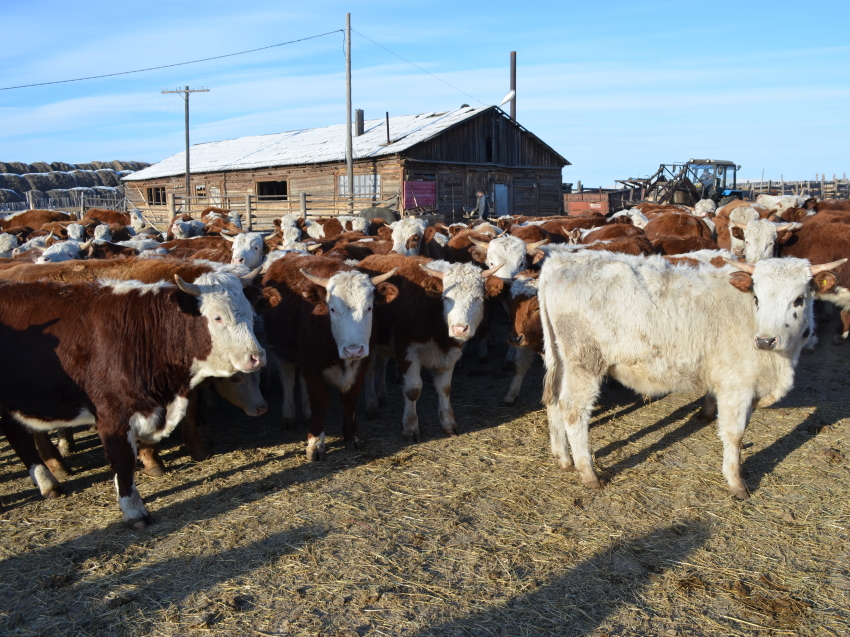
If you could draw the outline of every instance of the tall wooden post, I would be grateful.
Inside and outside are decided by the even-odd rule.
[[[514,96],[510,103],[510,118],[515,122],[516,120],[516,51],[510,51],[510,89],[514,92]]]
[[[78,214],[78,220],[82,220],[84,218],[85,214],[85,193],[81,193],[80,200],[80,208]]]
[[[351,26],[350,13],[346,13],[346,34],[345,45],[346,67],[346,105],[347,109],[346,126],[346,161],[349,199],[349,212],[353,212],[354,205],[353,162],[352,121],[351,73]]]
[[[252,209],[251,200],[251,194],[249,193],[245,195],[245,206],[247,223],[247,227],[249,232],[253,230],[253,223],[252,214],[251,207]]]
[[[303,190],[300,194],[300,202],[301,218],[306,220],[307,216],[307,194]]]
[[[176,215],[176,198],[175,193],[171,192],[166,195],[168,214],[169,212],[169,223]]]

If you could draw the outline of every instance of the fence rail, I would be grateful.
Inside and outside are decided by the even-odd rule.
[[[95,208],[102,208],[126,212],[127,206],[127,198],[104,198],[85,196],[71,197],[35,199],[29,202],[0,203],[0,213],[11,213],[33,209],[41,209],[71,211],[77,211]]]
[[[850,198],[850,180],[844,179],[836,179],[831,181],[821,180],[784,181],[780,180],[748,181],[738,184],[738,188],[743,191],[745,196],[754,197],[759,194],[784,195],[798,195],[823,199],[832,198],[841,199]]]

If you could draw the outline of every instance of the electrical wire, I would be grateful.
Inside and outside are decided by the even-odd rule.
[[[486,106],[486,104],[480,100],[472,96],[442,79],[403,57],[371,39],[352,28],[351,31],[359,35],[372,43],[411,65],[464,95],[469,98],[478,102],[481,104]]]
[[[294,40],[245,51],[222,55],[196,60],[159,66],[130,71],[121,72],[64,80],[38,83],[7,87],[0,87],[0,90],[8,90],[73,82],[104,78],[175,67],[185,65],[231,57],[259,51],[295,43],[317,38],[341,32],[344,33],[344,29],[338,29],[333,31]]]

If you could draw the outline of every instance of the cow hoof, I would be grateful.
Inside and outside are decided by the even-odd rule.
[[[63,491],[58,485],[54,485],[51,489],[42,494],[45,499],[55,499],[60,497],[64,495]]]
[[[735,498],[739,500],[746,500],[750,498],[750,490],[744,485],[739,488],[731,488],[730,486],[730,491]]]
[[[326,451],[320,451],[314,448],[315,449],[308,449],[306,453],[307,460],[310,462],[318,462],[326,460]]]
[[[584,486],[590,489],[597,490],[601,490],[605,487],[602,481],[598,479],[593,479],[591,480],[584,480],[583,483]]]
[[[144,467],[141,472],[150,477],[155,478],[159,478],[165,476],[165,471],[164,467],[160,466],[153,466],[149,467]]]
[[[567,472],[573,472],[577,470],[572,460],[567,460],[559,458],[555,458],[556,463],[559,468]]]
[[[513,363],[512,363],[508,361],[504,361],[502,365],[501,370],[506,372],[513,371],[514,367]]]
[[[145,515],[141,518],[127,521],[128,526],[133,529],[138,530],[142,530],[151,525],[154,524],[154,519],[149,515]]]
[[[378,404],[380,408],[386,408],[388,404],[388,400],[387,397],[378,397]]]
[[[500,403],[501,408],[502,407],[513,407],[515,403],[515,401],[510,401],[506,399],[503,399]]]
[[[409,433],[405,434],[405,440],[409,443],[417,443],[421,442],[421,436],[420,432],[416,431],[417,432]]]
[[[290,417],[284,417],[281,422],[281,428],[284,430],[289,430],[292,425],[295,424],[295,419]]]
[[[195,448],[193,449],[187,449],[189,454],[192,459],[199,462],[207,459],[211,454],[209,450],[202,448]]]
[[[370,419],[375,419],[379,417],[379,411],[377,408],[373,407],[374,408],[367,408],[366,413],[366,417]]]
[[[701,410],[697,416],[700,421],[706,423],[710,423],[715,420],[716,414],[714,413],[708,413]]]

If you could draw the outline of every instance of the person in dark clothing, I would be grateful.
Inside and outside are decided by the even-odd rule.
[[[476,192],[478,197],[475,208],[466,215],[471,218],[477,213],[481,220],[485,220],[489,219],[490,210],[488,197],[484,191],[480,190]]]

